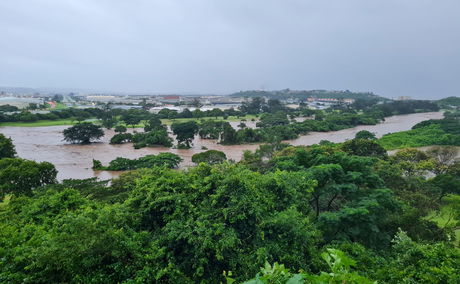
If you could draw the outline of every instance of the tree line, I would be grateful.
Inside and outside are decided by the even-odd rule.
[[[385,119],[386,116],[424,111],[434,111],[439,110],[438,106],[432,102],[422,101],[394,102],[364,106],[361,112],[358,107],[336,108],[325,110],[312,110],[302,106],[296,110],[287,108],[277,100],[270,100],[266,101],[262,98],[255,98],[242,104],[239,113],[245,115],[249,114],[258,116],[257,128],[247,127],[244,118],[235,130],[227,120],[192,120],[183,122],[174,121],[170,128],[177,139],[177,148],[190,148],[197,133],[203,139],[216,139],[221,143],[226,145],[280,141],[294,139],[311,131],[335,131],[360,125],[374,125]],[[119,110],[112,110],[107,108],[98,114],[102,121],[102,125],[108,128],[115,127],[117,134],[111,138],[110,144],[133,143],[135,148],[158,146],[170,147],[173,145],[166,126],[162,124],[161,119],[165,117],[172,117],[169,113],[175,113],[174,118],[185,117],[182,113],[187,113],[187,109],[180,113],[164,109],[158,114],[153,114],[141,109]],[[118,124],[117,120],[134,127],[143,121],[144,127],[144,132],[128,133],[126,126]],[[75,139],[71,136],[68,141],[88,143],[88,139]],[[308,116],[313,119],[306,119],[300,123],[294,119],[300,116]],[[89,124],[82,124],[71,129],[90,128]],[[215,109],[214,115],[219,116],[226,111]],[[117,111],[121,115],[114,115]],[[228,113],[235,110],[227,110]]]

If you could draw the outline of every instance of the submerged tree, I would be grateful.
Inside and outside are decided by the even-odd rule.
[[[198,124],[194,121],[188,121],[186,122],[180,123],[176,122],[171,125],[171,128],[177,139],[179,148],[190,148],[195,135],[198,133],[199,128]]]
[[[79,123],[71,127],[64,130],[63,132],[64,136],[64,140],[69,142],[74,143],[86,144],[91,143],[91,140],[97,140],[101,138],[104,134],[104,133],[101,127],[92,123],[88,122],[82,122],[84,123]]]
[[[221,163],[227,159],[227,158],[224,152],[216,150],[209,150],[207,151],[195,154],[192,157],[192,162],[198,164],[202,162],[210,164],[216,164]]]

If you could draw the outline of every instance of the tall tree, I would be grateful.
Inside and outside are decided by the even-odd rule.
[[[84,123],[79,123],[71,127],[64,130],[63,132],[64,136],[64,140],[73,143],[87,144],[92,142],[90,141],[100,139],[100,138],[105,135],[101,127],[92,123],[88,122],[82,122]]]
[[[198,124],[194,121],[189,121],[181,123],[177,122],[176,122],[171,125],[171,128],[173,132],[176,136],[176,138],[178,142],[178,146],[181,148],[190,148],[195,135],[198,133],[199,128]]]
[[[57,172],[55,168],[51,163],[45,162],[37,163],[37,162],[16,158],[5,158],[0,160],[0,199],[7,194],[19,195],[24,194],[30,194],[32,190],[43,185],[55,183]]]
[[[2,134],[0,132],[0,159],[3,158],[12,158],[16,155],[16,151],[13,143],[12,142],[11,138],[7,138]]]

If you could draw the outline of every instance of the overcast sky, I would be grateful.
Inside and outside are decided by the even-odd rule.
[[[460,94],[460,0],[206,0],[163,0],[0,0],[0,86],[75,88],[132,92],[176,93],[226,93],[249,89],[324,89],[362,91],[371,91],[387,97],[406,95],[418,98],[436,98]]]

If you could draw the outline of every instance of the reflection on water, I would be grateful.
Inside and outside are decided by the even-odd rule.
[[[62,131],[69,126],[51,126],[49,127],[0,127],[0,132],[13,139],[18,155],[22,158],[38,161],[47,161],[53,163],[59,171],[58,177],[60,180],[70,178],[81,178],[98,177],[102,179],[108,179],[119,175],[119,172],[95,171],[91,169],[93,159],[99,160],[106,164],[118,156],[132,159],[151,154],[157,154],[161,152],[171,152],[180,156],[185,160],[180,164],[182,168],[192,165],[191,156],[196,153],[202,152],[204,147],[225,152],[228,158],[238,161],[241,157],[244,150],[255,150],[259,146],[255,144],[247,145],[236,145],[226,146],[218,144],[213,140],[207,140],[196,137],[192,149],[173,149],[162,147],[134,149],[132,144],[112,145],[107,143],[115,133],[111,130],[106,130],[105,135],[100,143],[95,143],[88,145],[82,145],[68,144],[63,141]],[[287,142],[293,145],[310,145],[318,143],[322,140],[328,140],[332,142],[342,142],[348,139],[352,139],[359,130],[368,130],[375,133],[379,137],[388,133],[409,130],[413,125],[428,119],[439,119],[443,117],[441,112],[424,113],[404,115],[389,117],[381,124],[369,126],[363,126],[332,132],[313,132],[309,134]],[[248,126],[252,127],[254,122],[247,121]],[[237,122],[231,125],[236,128]]]

